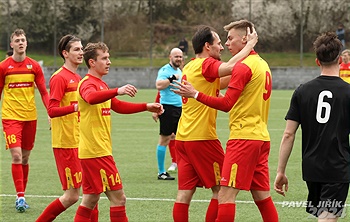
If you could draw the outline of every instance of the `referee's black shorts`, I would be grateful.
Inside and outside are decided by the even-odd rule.
[[[163,104],[164,112],[163,114],[159,116],[160,124],[160,135],[168,136],[172,134],[172,133],[176,134],[178,123],[179,119],[181,115],[182,107],[178,107],[171,105]]]

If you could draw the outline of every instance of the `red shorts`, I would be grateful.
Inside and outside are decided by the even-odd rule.
[[[178,141],[176,140],[175,144],[178,169],[178,186],[179,190],[190,190],[196,187],[201,187],[210,188],[216,185],[219,185],[221,177],[221,171],[224,159],[224,153],[223,149],[219,140],[190,141]]]
[[[71,188],[79,188],[81,187],[82,175],[82,170],[79,158],[78,157],[78,148],[72,148],[68,149],[62,148],[54,148],[53,150],[57,168],[62,187],[63,190],[67,190]]]
[[[225,186],[230,186],[242,190],[252,190],[269,191],[270,189],[269,179],[268,158],[270,150],[270,141],[246,140],[229,140],[227,143],[225,158],[222,173],[222,177],[220,185]]]
[[[5,136],[6,145],[6,149],[17,147],[21,147],[22,149],[31,150],[33,149],[34,145],[35,138],[36,132],[37,120],[28,121],[8,120],[2,120],[4,136]]]
[[[112,156],[107,156],[103,157],[86,159],[81,159],[81,163],[83,175],[82,186],[83,190],[83,194],[99,194],[108,190],[119,190],[123,188],[121,179],[118,171],[116,167],[115,162]]]

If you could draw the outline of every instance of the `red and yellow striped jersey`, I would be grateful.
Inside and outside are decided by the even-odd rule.
[[[64,67],[60,67],[52,76],[50,80],[50,98],[55,100],[60,101],[59,107],[66,107],[73,104],[77,103],[77,90],[78,84],[81,78],[78,74],[72,72]],[[79,127],[78,123],[79,119],[79,112],[74,112],[69,114],[52,118],[51,121],[52,147],[57,148],[77,148],[79,144]]]
[[[340,66],[340,77],[345,81],[349,83],[350,83],[350,63],[341,63]]]
[[[184,141],[203,140],[213,140],[217,139],[216,124],[217,110],[209,107],[192,98],[189,99],[183,98],[182,114],[178,124],[178,130],[176,134],[176,140]],[[210,57],[208,58],[196,58],[191,61],[184,67],[182,79],[191,83],[195,89],[208,95],[218,97],[220,90],[220,79],[218,73],[218,68],[222,62]]]
[[[237,101],[230,112],[230,120],[229,124],[230,130],[230,134],[229,139],[241,139],[252,140],[271,141],[267,127],[269,111],[272,86],[272,78],[270,69],[267,63],[259,55],[253,52],[250,55],[234,66],[230,83],[229,82],[229,87],[235,88],[242,91]],[[246,75],[251,77],[248,81],[242,81]]]
[[[38,62],[28,57],[27,57],[21,62],[17,62],[11,57],[9,57],[0,63],[0,95],[3,90],[2,119],[6,119],[24,121],[37,120],[37,113],[35,101],[35,84],[36,84],[40,92],[46,108],[48,104],[48,94],[46,88],[44,76],[43,72]]]
[[[94,158],[112,155],[111,136],[111,101],[110,99],[104,102],[92,105],[86,102],[84,98],[89,92],[96,91],[103,91],[109,89],[106,83],[100,79],[88,74],[81,81],[78,86],[78,100],[80,115],[80,140],[79,144],[78,155],[80,159]]]

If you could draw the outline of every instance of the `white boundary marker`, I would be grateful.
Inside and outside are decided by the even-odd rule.
[[[159,198],[134,198],[128,197],[125,199],[133,201],[160,201],[171,202],[175,202],[175,199]],[[47,195],[26,195],[26,197],[37,198],[57,198],[61,196]],[[277,205],[286,205],[286,203],[301,203],[305,201],[284,201],[282,202],[273,202]],[[236,200],[236,203],[245,204],[255,204],[254,201],[250,201]],[[0,197],[16,197],[16,195],[10,194],[0,194]],[[199,200],[193,199],[192,202],[209,202],[209,200]],[[107,197],[103,196],[99,197],[102,199],[107,199]],[[346,204],[346,208],[350,206],[350,204]],[[81,195],[80,198],[82,198]]]

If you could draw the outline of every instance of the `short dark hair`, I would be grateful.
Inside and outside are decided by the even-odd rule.
[[[338,38],[335,32],[325,32],[317,37],[313,44],[314,50],[316,54],[316,56],[321,65],[332,65],[338,63],[338,59],[341,54],[341,53],[343,46],[341,42]]]
[[[58,49],[60,56],[64,59],[65,59],[62,53],[63,50],[69,51],[71,47],[71,44],[74,42],[81,41],[81,39],[73,35],[69,34],[64,36],[60,39],[60,40],[58,44]]]
[[[214,42],[214,39],[213,32],[215,32],[215,30],[209,26],[206,26],[203,25],[199,26],[195,34],[193,35],[192,40],[192,44],[195,54],[198,54],[203,52],[203,48],[206,42],[208,42],[211,46]]]
[[[89,69],[90,67],[88,60],[89,62],[89,59],[92,59],[96,61],[98,55],[97,50],[101,50],[103,52],[108,52],[109,50],[108,46],[104,43],[102,42],[98,42],[96,43],[88,43],[84,49],[84,59],[85,63]]]
[[[13,54],[13,50],[8,50],[6,53],[7,56],[12,56]]]

